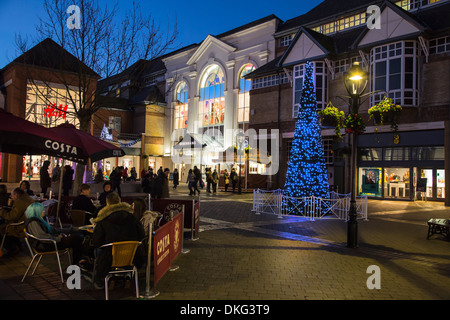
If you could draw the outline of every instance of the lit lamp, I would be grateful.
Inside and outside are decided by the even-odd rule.
[[[238,145],[239,157],[239,170],[238,189],[238,194],[241,194],[241,169],[242,165],[241,164],[242,148],[244,143],[245,137],[244,133],[241,131],[237,134],[236,139]]]
[[[352,144],[351,151],[352,149],[351,166],[351,196],[348,222],[347,241],[347,246],[351,248],[357,248],[357,235],[358,231],[356,203],[356,195],[357,189],[356,185],[357,169],[357,134],[354,130],[352,133]],[[368,72],[359,66],[359,62],[355,62],[353,66],[344,74],[344,84],[346,89],[350,96],[350,107],[349,114],[358,114],[358,110],[360,105],[360,99],[368,84]]]

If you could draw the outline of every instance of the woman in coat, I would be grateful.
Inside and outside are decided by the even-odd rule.
[[[82,239],[79,234],[76,233],[68,235],[62,233],[61,230],[57,230],[51,227],[42,217],[45,211],[44,207],[40,202],[35,202],[28,206],[25,212],[26,218],[25,225],[27,232],[38,238],[55,240],[58,249],[72,248],[72,262],[75,264],[79,264],[82,256]],[[51,251],[55,250],[54,245],[50,243],[39,242],[36,240],[30,239],[30,245],[41,251]]]

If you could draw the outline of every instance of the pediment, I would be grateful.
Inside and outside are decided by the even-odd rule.
[[[371,44],[385,42],[391,39],[396,39],[422,33],[424,28],[420,24],[405,13],[401,13],[402,9],[389,6],[391,5],[386,5],[380,15],[380,24],[381,28],[377,29],[367,29],[365,32],[356,43],[356,47],[363,47]]]
[[[301,31],[294,39],[290,46],[281,59],[280,62],[283,66],[293,65],[306,60],[313,60],[318,58],[326,56],[329,52],[313,37],[306,32]]]
[[[227,52],[232,52],[236,50],[236,48],[220,40],[213,36],[209,35],[207,37],[201,44],[194,53],[189,60],[188,59],[187,65],[191,65],[197,63],[197,62],[210,48],[215,47],[221,50],[223,50]]]

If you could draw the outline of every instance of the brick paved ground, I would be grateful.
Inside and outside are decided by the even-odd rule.
[[[198,241],[184,240],[184,247],[191,251],[176,258],[175,264],[181,267],[176,271],[168,272],[155,287],[161,293],[154,300],[317,300],[444,300],[450,299],[450,243],[437,236],[427,241],[427,220],[432,217],[441,218],[450,218],[450,208],[443,207],[443,203],[386,201],[369,201],[369,221],[359,221],[359,249],[346,248],[346,225],[345,221],[329,218],[313,221],[295,217],[279,218],[273,215],[252,213],[252,194],[234,195],[220,191],[217,195],[203,195],[200,209],[201,230]],[[18,256],[0,258],[0,300],[33,300],[37,299],[54,300],[104,300],[104,293],[90,288],[87,282],[83,281],[81,290],[70,290],[61,284],[54,257],[44,257],[36,275],[28,277],[23,284],[20,280],[30,260],[24,249]],[[381,271],[381,289],[368,290],[366,283],[369,276],[366,272],[369,265],[378,265]],[[133,286],[131,289],[116,288],[110,292],[110,299],[133,300]],[[141,293],[145,288],[145,270],[140,270]],[[187,197],[183,184],[176,193],[176,197]],[[63,268],[67,268],[67,257],[62,257]]]

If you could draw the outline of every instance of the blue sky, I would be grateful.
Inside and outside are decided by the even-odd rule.
[[[305,13],[321,2],[323,0],[310,0],[306,1],[296,0],[285,0],[281,1],[265,0],[252,1],[248,0],[233,0],[210,2],[193,0],[189,1],[172,0],[168,1],[152,0],[148,1],[140,0],[141,6],[144,13],[151,13],[155,20],[161,23],[161,27],[167,26],[167,21],[174,22],[176,16],[179,32],[179,44],[183,46],[200,42],[209,34],[216,35],[269,15],[274,14],[285,21]],[[18,56],[15,46],[15,34],[32,37],[37,37],[35,27],[39,20],[39,16],[44,17],[42,0],[0,0],[0,69]],[[125,10],[131,0],[118,0],[119,10]],[[98,0],[102,3],[108,0]]]

